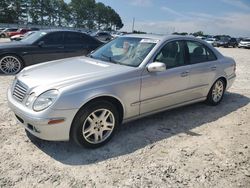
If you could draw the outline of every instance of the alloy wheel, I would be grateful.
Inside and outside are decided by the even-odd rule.
[[[92,144],[97,144],[105,141],[111,134],[115,126],[115,120],[114,115],[110,110],[106,109],[98,109],[91,113],[86,119],[83,124],[82,131],[83,136],[86,141]]]
[[[22,65],[19,59],[13,56],[3,56],[5,57],[1,58],[0,63],[0,69],[3,73],[8,74],[14,74],[18,73],[21,69]]]
[[[224,85],[222,81],[220,80],[218,80],[215,84],[212,91],[212,98],[214,102],[216,102],[220,101],[223,95],[224,89]]]

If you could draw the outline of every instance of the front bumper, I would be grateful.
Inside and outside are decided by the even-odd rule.
[[[9,89],[7,94],[8,102],[9,106],[16,116],[19,121],[27,131],[28,131],[33,135],[39,138],[44,140],[55,141],[68,141],[70,136],[70,130],[71,124],[76,113],[77,113],[78,109],[60,110],[53,109],[49,108],[45,110],[40,112],[36,112],[32,110],[29,109],[21,103],[15,100],[12,96],[10,89]],[[49,124],[47,123],[51,120],[55,120],[56,119],[63,119],[65,120],[61,123],[55,124]]]
[[[238,47],[249,48],[250,48],[250,44],[243,44],[239,43]]]

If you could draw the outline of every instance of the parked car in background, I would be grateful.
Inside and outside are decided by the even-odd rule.
[[[30,31],[24,34],[21,34],[15,35],[11,37],[10,38],[11,41],[18,41],[23,39],[24,38],[29,36],[35,32],[36,31]]]
[[[213,45],[211,46],[215,46],[217,39],[215,38],[206,38],[205,40],[207,43]]]
[[[19,30],[16,28],[5,28],[4,30],[0,31],[0,38],[7,37],[8,37],[7,32],[13,32]]]
[[[238,46],[238,44],[236,38],[226,37],[219,37],[219,40],[214,42],[214,46],[219,47],[232,47],[234,48]]]
[[[78,57],[50,62],[25,68],[16,78],[8,91],[8,99],[9,105],[26,130],[37,137],[46,140],[59,141],[72,139],[79,145],[95,148],[107,143],[115,133],[122,122],[126,122],[165,110],[197,102],[205,101],[211,105],[217,105],[222,101],[224,93],[232,84],[235,78],[235,61],[231,58],[225,57],[213,47],[205,42],[194,37],[176,36],[142,35],[131,35],[118,37],[95,51],[88,57]]]
[[[101,41],[109,41],[113,38],[110,33],[102,31],[99,31],[94,33],[90,36],[92,36]]]
[[[236,38],[230,38],[229,43],[228,41],[228,46],[226,47],[233,47],[234,48],[238,46],[238,43]]]
[[[205,36],[196,36],[196,38],[203,40],[207,39],[206,38]]]
[[[25,28],[21,28],[16,31],[13,31],[7,32],[7,36],[10,37],[17,35],[23,35],[29,31],[32,31],[29,29]]]
[[[115,38],[125,35],[125,32],[114,31],[112,32],[111,33],[112,38]]]
[[[241,48],[250,48],[250,38],[246,38],[244,39],[243,39],[239,42],[238,47]]]
[[[101,45],[103,44],[94,38],[90,36],[83,33],[71,31],[63,30],[46,30],[42,31],[37,31],[33,34],[19,41],[8,42],[4,43],[0,43],[0,71],[6,74],[15,74],[19,72],[23,67],[43,62],[48,61],[70,57],[83,55],[87,54]]]

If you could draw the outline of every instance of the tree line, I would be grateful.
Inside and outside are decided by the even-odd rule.
[[[109,6],[107,6],[101,2],[97,2],[94,0],[73,0],[69,3],[65,3],[64,0],[0,0],[0,23],[32,24],[40,25],[72,27],[94,29],[117,30],[122,29],[123,25],[121,18],[117,12]]]

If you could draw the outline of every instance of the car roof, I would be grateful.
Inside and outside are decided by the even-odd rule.
[[[74,32],[81,33],[83,32],[73,30],[61,29],[42,29],[38,31],[49,33],[56,32]]]
[[[147,38],[157,40],[162,40],[160,41],[164,40],[164,41],[166,40],[175,39],[179,38],[178,39],[184,38],[182,39],[195,39],[195,37],[191,36],[173,35],[168,35],[152,34],[127,34],[120,37],[127,37],[142,38]]]

